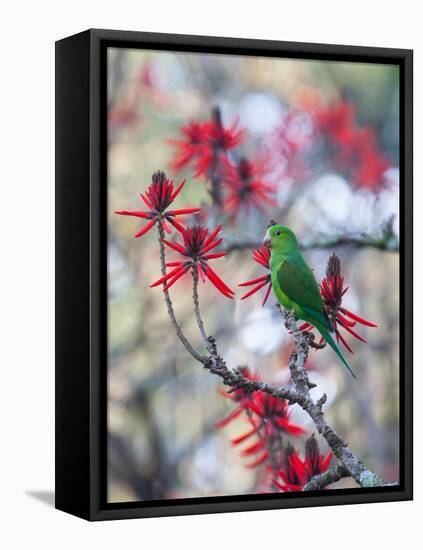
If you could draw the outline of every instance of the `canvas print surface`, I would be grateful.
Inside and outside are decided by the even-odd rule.
[[[329,491],[399,483],[399,72],[394,65],[152,51],[109,47],[107,56],[108,88],[108,227],[107,498],[110,503],[276,493],[282,498],[294,491]]]

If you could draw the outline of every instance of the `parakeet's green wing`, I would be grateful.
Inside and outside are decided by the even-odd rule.
[[[300,306],[311,316],[325,325],[328,326],[328,321],[324,313],[324,305],[314,275],[302,258],[287,259],[282,262],[277,272],[278,282],[282,291],[287,297]]]

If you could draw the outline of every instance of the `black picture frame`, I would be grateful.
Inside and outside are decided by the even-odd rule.
[[[56,508],[88,520],[100,520],[332,505],[408,500],[412,499],[412,438],[413,426],[412,361],[412,172],[413,138],[412,121],[413,79],[413,50],[285,42],[91,29],[56,42]],[[400,304],[400,485],[368,489],[345,489],[326,492],[295,493],[260,495],[200,498],[142,503],[106,504],[107,413],[106,408],[107,248],[106,190],[107,184],[107,145],[106,114],[107,110],[106,51],[109,46],[161,50],[249,55],[397,64],[400,70],[400,234]]]

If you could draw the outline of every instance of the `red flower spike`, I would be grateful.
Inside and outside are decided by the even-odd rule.
[[[166,283],[164,290],[169,288],[184,275],[196,267],[201,278],[205,277],[226,297],[233,299],[234,292],[216,273],[209,264],[210,260],[223,257],[226,253],[208,253],[221,243],[222,239],[216,237],[220,230],[220,226],[209,235],[209,231],[205,226],[199,225],[194,225],[182,230],[183,244],[171,242],[165,239],[162,241],[168,246],[185,257],[181,261],[171,262],[171,267],[176,268],[149,286],[154,287]]]
[[[168,180],[164,172],[158,171],[152,175],[152,183],[148,188],[145,194],[139,194],[149,211],[116,211],[115,214],[121,215],[138,217],[138,218],[150,220],[147,225],[135,234],[136,239],[147,233],[156,223],[160,223],[167,233],[171,232],[169,227],[166,222],[168,222],[176,228],[179,232],[183,232],[183,227],[175,220],[175,216],[197,213],[202,209],[198,208],[187,208],[169,211],[167,209],[177,197],[185,183],[184,179],[175,191],[173,182]]]
[[[195,164],[196,176],[203,175],[208,178],[213,164],[221,160],[223,154],[237,146],[242,140],[243,135],[241,131],[237,129],[237,120],[229,128],[225,128],[222,123],[220,108],[213,109],[211,119],[205,122],[198,122],[194,121],[185,126],[180,129],[181,139],[171,140],[168,142],[176,148],[176,153],[171,165],[173,171],[178,171],[193,163]]]
[[[262,304],[264,306],[269,296],[271,289],[271,277],[270,273],[240,284],[237,285],[242,287],[256,285],[256,286],[241,297],[241,301],[249,297],[253,294],[257,292],[262,288],[268,285]],[[263,244],[260,249],[253,251],[252,255],[252,259],[268,270],[270,270],[270,250],[266,247]]]
[[[334,252],[329,258],[325,276],[320,285],[320,290],[324,304],[326,313],[332,323],[335,333],[337,341],[342,343],[348,351],[352,352],[351,347],[340,332],[341,327],[361,342],[366,343],[366,340],[353,329],[357,323],[370,327],[376,328],[377,325],[362,318],[342,307],[342,299],[349,287],[344,288],[344,278],[341,274],[341,264],[339,259]],[[304,330],[303,325],[300,330]],[[307,326],[306,330],[310,329]]]
[[[332,459],[333,453],[329,452],[326,456],[321,455],[317,441],[314,434],[306,441],[305,450],[305,457],[303,461],[295,449],[291,444],[286,447],[280,469],[277,475],[277,479],[272,480],[276,487],[284,492],[291,491],[301,491],[304,486],[315,476],[326,472]]]
[[[232,165],[225,157],[223,164],[223,172],[222,181],[227,187],[229,192],[225,204],[225,209],[230,213],[232,220],[243,210],[248,212],[253,208],[263,212],[267,204],[276,206],[275,202],[271,197],[275,190],[273,186],[263,181],[262,177],[263,169],[258,163],[254,163],[244,158],[241,159],[236,166]]]
[[[177,172],[186,167],[194,159],[206,142],[206,138],[205,123],[200,123],[192,120],[188,125],[181,128],[180,132],[182,135],[181,139],[177,140],[169,140],[169,143],[175,147],[177,151],[174,159],[171,165],[172,169]]]
[[[313,433],[312,436],[306,441],[305,452],[305,458],[304,462],[306,471],[306,480],[309,481],[313,476],[324,473],[327,469],[331,460],[333,453],[329,452],[326,456],[320,454],[318,443]]]
[[[224,427],[244,412],[251,427],[244,433],[231,440],[232,445],[237,446],[254,437],[256,441],[250,442],[248,446],[241,451],[241,456],[258,455],[256,459],[245,466],[249,468],[257,467],[265,463],[282,443],[282,439],[285,435],[300,436],[305,433],[303,428],[294,424],[290,420],[289,404],[284,400],[280,400],[266,393],[259,391],[248,393],[243,390],[236,390],[232,395],[225,392],[225,396],[236,402],[238,406],[227,416],[215,425],[219,427]],[[256,375],[252,375],[248,369],[243,369],[242,373],[247,379],[259,381],[261,379]]]
[[[284,452],[281,467],[277,475],[282,480],[273,479],[273,483],[283,492],[294,491],[300,491],[306,482],[304,465],[302,465],[297,452],[291,444],[288,444]]]
[[[335,161],[337,165],[348,173],[357,187],[377,190],[382,183],[383,175],[390,165],[389,161],[377,150],[375,132],[370,128],[359,128],[356,122],[357,116],[352,103],[341,101],[316,112],[316,123],[329,142],[335,149]]]

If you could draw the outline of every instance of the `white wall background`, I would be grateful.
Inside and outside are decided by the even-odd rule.
[[[26,548],[144,548],[241,548],[246,549],[328,547],[340,544],[344,550],[356,549],[361,545],[389,548],[410,545],[415,548],[421,538],[422,492],[423,412],[418,399],[415,411],[416,440],[415,467],[416,482],[414,502],[142,520],[90,524],[57,511],[30,495],[31,491],[47,492],[53,490],[54,445],[54,41],[90,27],[169,32],[377,46],[413,48],[415,52],[415,105],[416,303],[422,304],[420,244],[423,236],[423,223],[421,214],[423,176],[419,153],[423,145],[422,125],[423,99],[423,44],[419,4],[416,0],[380,1],[298,0],[294,2],[263,0],[252,3],[221,0],[162,0],[155,2],[120,0],[102,0],[58,2],[16,1],[3,4],[0,37],[1,44],[0,125],[1,154],[0,169],[0,253],[1,257],[0,306],[0,547],[5,549]],[[423,379],[418,358],[415,367],[416,387],[420,389]],[[422,330],[421,317],[416,315],[416,337]]]

